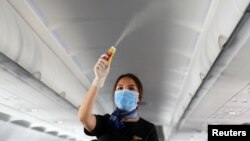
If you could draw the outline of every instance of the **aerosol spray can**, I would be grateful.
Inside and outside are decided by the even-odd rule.
[[[109,62],[111,61],[116,51],[116,48],[113,46],[111,46],[106,54],[108,56],[103,58]]]

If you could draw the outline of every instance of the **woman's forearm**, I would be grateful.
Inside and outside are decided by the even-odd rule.
[[[92,131],[96,125],[96,118],[92,113],[93,107],[95,103],[97,94],[98,94],[100,87],[102,87],[108,74],[110,67],[110,63],[106,60],[103,58],[108,57],[107,54],[103,54],[98,60],[94,67],[95,78],[94,79],[91,86],[88,91],[83,100],[80,106],[78,116],[80,120],[85,127],[88,131]]]
[[[92,85],[91,86],[87,93],[83,99],[79,109],[78,114],[79,119],[83,125],[84,125],[87,130],[92,131],[94,128],[96,124],[96,119],[94,115],[92,113],[94,104],[95,104],[97,94],[98,94],[100,88],[98,86]]]

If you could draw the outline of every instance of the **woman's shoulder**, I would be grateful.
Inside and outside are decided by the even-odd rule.
[[[153,124],[153,123],[142,118],[141,117],[138,123],[139,127],[138,125],[137,131],[138,129],[141,134],[141,136],[145,137],[146,138],[151,141],[159,141],[157,140],[158,136],[157,138],[157,133],[155,124]]]
[[[151,122],[145,119],[140,117],[140,119],[138,123],[141,127],[149,129],[155,128],[155,125]]]
[[[110,116],[110,114],[106,114],[102,115],[96,114],[95,116],[97,120],[103,120],[101,121],[105,120],[108,120]]]
[[[151,126],[155,126],[153,123],[141,117],[140,118],[139,122],[143,123],[144,124],[150,125]]]

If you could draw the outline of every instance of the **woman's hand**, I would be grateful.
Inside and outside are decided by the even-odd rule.
[[[110,62],[109,62],[104,58],[109,57],[105,54],[103,54],[98,60],[94,67],[95,78],[94,79],[92,85],[98,86],[99,87],[103,87],[104,84],[107,76],[109,72],[110,68]]]

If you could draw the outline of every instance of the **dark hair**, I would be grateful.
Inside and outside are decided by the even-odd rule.
[[[113,96],[114,94],[118,83],[122,78],[127,77],[132,78],[130,79],[134,80],[135,83],[138,89],[139,95],[139,101],[143,100],[142,99],[143,93],[143,87],[141,82],[139,78],[133,74],[129,73],[125,74],[123,74],[118,77],[114,85],[113,90]]]

